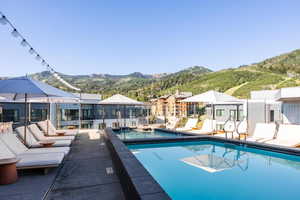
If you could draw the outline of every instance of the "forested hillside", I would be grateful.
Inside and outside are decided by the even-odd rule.
[[[214,72],[204,67],[195,66],[172,74],[165,74],[147,75],[137,72],[127,75],[117,75],[97,74],[77,76],[60,75],[65,79],[74,85],[82,89],[82,92],[97,93],[103,94],[106,97],[119,93],[144,101],[166,94],[174,93],[177,89],[181,91],[190,91],[195,94],[211,90],[216,90],[221,92],[225,92],[231,95],[242,98],[248,98],[251,90],[274,89],[285,87],[300,86],[300,50],[296,50],[292,52],[267,59],[261,62],[232,69],[228,69]],[[63,85],[53,78],[49,72],[43,72],[31,75],[40,80],[46,81],[50,84],[68,90]]]

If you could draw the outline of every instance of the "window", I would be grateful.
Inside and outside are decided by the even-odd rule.
[[[34,122],[42,121],[47,119],[47,109],[32,109],[31,112],[31,121]]]
[[[270,119],[270,122],[274,122],[275,120],[275,114],[274,110],[270,110],[270,117],[269,115]]]
[[[230,110],[230,119],[232,120],[236,120],[237,116],[237,111],[235,110]]]
[[[3,121],[6,122],[18,122],[20,121],[20,117],[19,110],[13,109],[3,109]]]
[[[216,127],[217,130],[224,130],[224,124],[217,124]]]
[[[82,120],[90,120],[94,119],[93,110],[91,109],[82,109]]]
[[[224,116],[225,112],[225,110],[223,109],[216,109],[216,116],[219,117]]]
[[[61,109],[61,121],[74,121],[79,119],[79,110],[71,109]]]
[[[240,121],[244,119],[244,117],[243,110],[239,110],[239,114],[238,118],[239,116],[238,121]]]

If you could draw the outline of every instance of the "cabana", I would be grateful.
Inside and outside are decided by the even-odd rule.
[[[223,116],[220,120],[216,120],[217,116],[216,115],[216,108],[215,110],[216,105],[223,105],[232,107],[235,111],[234,115],[236,115],[236,118],[239,119],[239,113],[240,107],[244,106],[244,101],[231,96],[224,93],[222,93],[215,91],[212,90],[205,92],[188,98],[183,100],[182,102],[193,103],[201,103],[206,104],[206,112],[212,123],[216,122],[216,126],[217,126],[218,123],[224,124],[231,114],[230,111],[227,118],[227,116]],[[215,131],[217,127],[214,127]]]
[[[127,127],[126,118],[130,118],[127,120],[131,121],[130,127],[132,125],[133,125],[134,120],[131,120],[133,114],[131,110],[130,113],[127,113],[126,109],[131,107],[132,108],[143,107],[147,106],[142,102],[140,102],[122,95],[121,94],[117,94],[110,97],[99,102],[100,105],[104,105],[103,106],[103,124],[105,120],[110,122],[110,126],[112,126],[117,123],[118,124],[120,123],[119,120],[123,120],[123,127]],[[105,111],[105,107],[109,108],[115,111],[115,116],[116,114],[117,118],[118,119],[109,121],[104,117],[107,113]],[[110,112],[108,113],[112,113],[114,112]]]

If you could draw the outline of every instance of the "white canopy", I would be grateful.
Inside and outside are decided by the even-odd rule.
[[[222,93],[215,91],[211,90],[204,93],[199,94],[182,100],[182,102],[190,102],[194,103],[198,102],[207,103],[224,102],[231,101],[231,102],[235,102],[240,101],[240,100],[236,98],[231,96],[224,93]]]
[[[114,95],[108,98],[101,101],[100,100],[100,104],[104,104],[119,105],[144,105],[144,103],[142,102],[137,101],[133,99],[127,97],[120,94],[115,94],[117,95]]]

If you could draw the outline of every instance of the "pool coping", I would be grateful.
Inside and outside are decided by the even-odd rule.
[[[127,199],[158,200],[156,199],[167,200],[172,200],[168,195],[144,167],[137,159],[134,155],[118,137],[118,136],[114,134],[111,128],[108,128],[103,131],[105,142],[110,152],[115,169],[121,183],[123,191]]]

